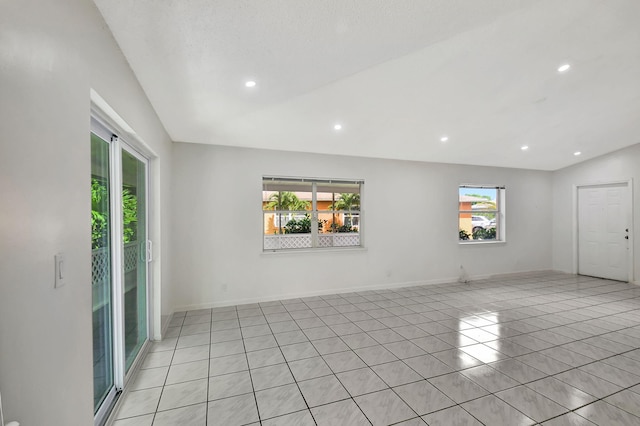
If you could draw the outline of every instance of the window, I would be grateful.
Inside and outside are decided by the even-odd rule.
[[[362,216],[361,207],[362,181],[325,179],[263,177],[262,198],[263,222],[263,250],[268,251],[336,247],[362,246]]]
[[[459,188],[459,210],[458,214],[459,232],[459,240],[462,242],[473,242],[504,241],[504,208],[505,188],[498,186],[462,185]]]

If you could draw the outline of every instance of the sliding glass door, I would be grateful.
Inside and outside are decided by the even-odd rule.
[[[104,423],[115,401],[115,397],[123,388],[128,374],[148,339],[148,318],[147,227],[148,161],[119,138],[114,131],[96,119],[92,119],[91,138],[92,264],[94,387],[94,404],[96,424]]]
[[[111,217],[110,204],[111,196],[109,143],[93,132],[91,138],[91,155],[92,163],[91,168],[92,242],[92,283],[93,305],[93,355],[94,377],[94,406],[97,410],[114,390],[113,351],[113,325],[112,274]]]
[[[148,336],[147,329],[147,273],[146,250],[147,235],[146,224],[146,200],[147,172],[146,161],[130,151],[122,149],[121,153],[122,163],[123,244],[124,264],[124,337],[125,369],[127,373]]]

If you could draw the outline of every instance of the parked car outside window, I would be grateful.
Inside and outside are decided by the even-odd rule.
[[[473,232],[475,232],[479,229],[488,229],[494,227],[495,227],[495,219],[491,220],[483,216],[472,216],[472,226]]]

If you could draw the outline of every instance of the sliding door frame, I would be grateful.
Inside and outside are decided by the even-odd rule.
[[[125,141],[119,142],[120,180],[118,188],[120,192],[120,199],[122,199],[122,189],[123,185],[122,168],[122,152],[125,151],[144,164],[145,168],[144,184],[145,202],[144,220],[145,240],[139,242],[140,246],[140,251],[139,255],[143,255],[145,260],[144,264],[145,272],[145,286],[146,308],[145,315],[147,319],[146,324],[146,339],[137,354],[128,371],[126,371],[126,361],[124,340],[121,347],[123,356],[122,355],[123,387],[129,381],[139,362],[146,351],[146,347],[151,339],[152,325],[152,290],[150,272],[150,266],[151,254],[149,248],[149,220],[150,216],[149,211],[149,192],[150,160]],[[125,284],[124,271],[124,253],[120,253],[122,265],[120,271],[121,275],[122,285],[120,286],[121,308],[125,306],[123,289]],[[124,338],[124,312],[122,312],[121,320],[122,338]],[[122,252],[122,243],[119,248]],[[122,218],[122,211],[119,217]]]
[[[109,143],[110,201],[110,210],[111,232],[109,237],[111,241],[111,279],[112,315],[112,334],[113,386],[94,415],[94,425],[104,425],[114,409],[120,395],[131,378],[148,349],[153,327],[152,307],[153,303],[152,279],[150,272],[149,230],[150,214],[150,160],[133,146],[122,139],[120,135],[128,136],[119,127],[102,118],[102,114],[92,109],[90,133],[94,133]],[[122,154],[125,151],[143,163],[145,167],[144,187],[145,195],[144,211],[145,219],[145,238],[140,247],[140,256],[144,256],[146,307],[146,338],[127,372],[126,367],[124,313],[124,268],[122,187],[123,181]]]

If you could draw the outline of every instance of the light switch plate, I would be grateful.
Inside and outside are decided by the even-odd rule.
[[[64,286],[66,283],[66,270],[65,257],[64,253],[59,253],[54,256],[55,262],[55,281],[54,288],[58,288]]]

